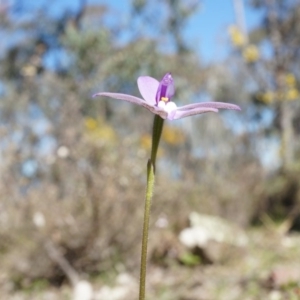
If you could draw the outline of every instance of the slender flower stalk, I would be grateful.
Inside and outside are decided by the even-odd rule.
[[[95,94],[94,96],[105,96],[133,103],[144,107],[155,114],[152,135],[152,143],[151,156],[147,164],[147,184],[145,202],[144,217],[142,241],[141,257],[140,278],[139,300],[145,300],[146,282],[147,254],[148,237],[150,216],[152,199],[154,187],[156,164],[156,158],[160,139],[163,128],[164,119],[173,120],[180,119],[185,117],[208,112],[218,112],[218,109],[223,109],[240,110],[239,106],[233,104],[220,102],[209,102],[195,103],[179,107],[173,102],[171,100],[175,93],[175,89],[173,79],[170,73],[166,73],[160,82],[153,78],[148,76],[139,77],[137,82],[139,90],[144,99],[125,94],[103,92]]]
[[[141,254],[140,275],[139,298],[139,300],[145,300],[146,282],[147,257],[149,226],[151,210],[152,199],[153,195],[154,183],[155,180],[154,175],[154,166],[150,158],[147,165],[147,182],[146,195],[144,213],[143,231],[142,240]]]
[[[147,183],[145,204],[144,215],[143,231],[142,240],[141,259],[140,274],[140,279],[139,300],[144,300],[145,298],[146,277],[147,259],[147,247],[148,241],[149,225],[151,210],[151,206],[154,187],[155,175],[155,171],[156,157],[159,143],[163,127],[164,120],[159,116],[156,115],[154,118],[153,130],[152,135],[152,142],[151,157],[148,161],[147,168]]]
[[[155,172],[156,161],[156,157],[158,149],[159,143],[163,128],[164,120],[160,117],[156,115],[154,118],[153,129],[152,134],[152,138],[151,157],[151,161],[153,165],[154,171]]]

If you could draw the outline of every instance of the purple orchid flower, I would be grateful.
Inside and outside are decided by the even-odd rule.
[[[218,109],[222,109],[241,110],[239,106],[233,104],[220,102],[205,102],[189,104],[179,107],[173,102],[171,100],[175,93],[174,81],[170,72],[165,75],[159,83],[155,78],[147,76],[142,76],[138,78],[137,82],[140,93],[144,99],[139,98],[131,95],[118,93],[101,92],[92,96],[105,96],[133,103],[144,107],[164,119],[174,120],[183,118],[189,116],[209,112],[218,112]]]

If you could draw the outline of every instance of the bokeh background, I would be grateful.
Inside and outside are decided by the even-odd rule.
[[[177,87],[175,101],[179,105],[200,101],[220,101],[241,105],[242,112],[223,111],[166,123],[158,155],[157,178],[153,204],[149,245],[148,299],[179,300],[230,299],[300,299],[300,138],[300,2],[296,0],[234,0],[230,1],[136,0],[113,1],[89,0],[56,0],[50,1],[0,0],[0,287],[0,299],[42,299],[113,300],[136,299],[139,274],[139,257],[146,176],[146,165],[150,150],[153,115],[143,108],[107,98],[92,99],[93,93],[103,91],[127,93],[139,96],[136,83],[137,76],[148,75],[159,79],[167,72],[171,71]],[[80,297],[80,289],[85,291]]]

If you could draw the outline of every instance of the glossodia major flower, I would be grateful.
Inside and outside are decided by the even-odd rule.
[[[220,109],[240,110],[239,106],[233,104],[220,102],[202,102],[189,104],[179,107],[173,102],[171,100],[175,93],[174,82],[171,73],[166,73],[160,82],[149,76],[140,76],[137,81],[138,87],[143,99],[131,95],[118,93],[102,92],[93,95],[93,97],[100,96],[105,96],[129,102],[142,106],[164,119],[173,120],[179,119],[190,116],[210,112],[216,112]]]

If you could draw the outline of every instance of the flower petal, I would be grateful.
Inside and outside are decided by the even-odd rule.
[[[242,109],[238,106],[234,104],[221,102],[199,102],[201,103],[196,103],[190,104],[180,107],[178,107],[178,110],[188,110],[198,108],[206,108],[223,109],[240,110]]]
[[[209,112],[218,112],[218,109],[214,108],[211,108],[199,107],[197,108],[186,110],[181,111],[177,109],[175,112],[175,114],[171,115],[168,116],[168,119],[173,120],[179,119],[190,116],[204,113]]]
[[[140,98],[131,95],[118,93],[101,92],[101,93],[94,94],[93,97],[100,96],[105,96],[116,99],[125,101],[139,105],[144,107],[153,113],[156,114],[160,115],[163,119],[166,119],[168,114],[167,113],[163,108],[160,108],[154,105],[152,105],[148,103],[144,100]]]
[[[149,76],[142,76],[138,78],[137,82],[140,93],[147,103],[152,105],[156,104],[156,95],[158,90],[159,84],[159,83],[156,79]]]
[[[93,97],[100,96],[105,96],[120,100],[122,100],[139,105],[144,105],[142,104],[146,102],[142,99],[131,95],[126,94],[116,93],[103,92],[95,94],[94,93]]]

